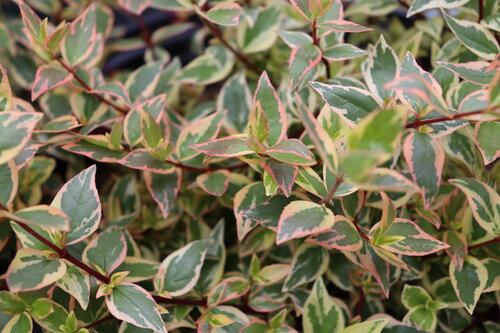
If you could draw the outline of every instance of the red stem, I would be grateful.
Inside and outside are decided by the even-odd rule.
[[[484,1],[482,0],[478,0],[478,24],[484,17]]]
[[[140,15],[136,15],[136,17],[140,27],[141,33],[148,49],[153,50],[154,48],[154,44],[152,40],[151,35],[144,21]]]
[[[127,114],[129,110],[121,107],[116,104],[113,102],[105,98],[99,94],[92,92],[93,89],[68,65],[61,59],[55,55],[51,54],[53,59],[55,60],[70,73],[72,74],[75,80],[83,86],[87,93],[89,93],[95,96],[96,98],[123,114]]]
[[[201,168],[185,165],[174,161],[168,160],[165,161],[165,162],[179,168],[192,171],[201,172],[211,172],[219,170],[232,170],[244,168],[248,167],[247,163],[243,163],[227,167],[215,168],[207,167],[209,168]]]
[[[406,124],[405,128],[416,128],[420,126],[436,123],[453,120],[469,116],[471,115],[480,114],[484,112],[484,110],[481,110],[477,111],[473,111],[464,113],[456,114],[450,117],[444,117],[426,120],[411,122],[413,123]]]
[[[498,237],[489,241],[484,242],[473,245],[469,247],[468,248],[469,251],[475,249],[487,246],[494,244],[500,243],[500,237]]]

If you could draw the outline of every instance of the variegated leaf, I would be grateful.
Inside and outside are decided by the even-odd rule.
[[[133,283],[153,279],[158,271],[160,264],[158,262],[140,258],[136,257],[126,257],[120,265],[114,272],[129,272],[123,281]]]
[[[210,156],[227,157],[233,157],[246,155],[254,153],[254,151],[250,149],[245,138],[236,136],[232,137],[227,137],[210,141],[203,143],[191,146],[191,148],[198,151]]]
[[[488,280],[484,289],[482,293],[496,291],[500,290],[500,260],[493,258],[487,258],[482,260],[482,262],[486,269],[488,273]]]
[[[487,61],[478,61],[463,63],[452,63],[441,61],[437,61],[437,63],[455,74],[468,81],[476,84],[483,85],[488,85],[492,80],[494,76],[496,71],[486,71],[490,65]]]
[[[180,296],[190,291],[196,284],[200,276],[201,269],[207,252],[212,243],[210,240],[202,240],[192,242],[172,253],[162,262],[154,280],[155,288],[159,293],[162,293],[171,297]]]
[[[215,139],[219,132],[226,112],[217,112],[207,117],[194,122],[184,129],[181,132],[177,140],[176,147],[176,151],[178,156],[181,161],[191,159],[200,153],[190,147],[192,146],[207,142]]]
[[[415,131],[407,136],[404,145],[404,155],[410,169],[412,177],[416,184],[420,187],[422,198],[424,202],[424,207],[427,208],[431,205],[439,190],[439,186],[441,181],[441,176],[444,164],[445,156],[444,151],[441,145],[438,141],[428,134]]]
[[[7,283],[9,290],[13,292],[37,290],[50,285],[60,279],[66,273],[66,266],[64,262],[58,259],[48,259],[46,252],[40,250],[23,248],[17,251],[16,255],[12,261],[6,274],[7,276]]]
[[[80,125],[75,117],[71,115],[65,115],[67,116],[62,116],[52,120],[43,127],[39,132],[54,133],[63,132],[79,127]]]
[[[330,47],[323,52],[323,57],[331,61],[341,61],[355,58],[367,55],[368,52],[350,44],[341,44]]]
[[[450,262],[449,271],[452,285],[459,299],[469,313],[472,314],[482,292],[485,287],[488,280],[488,273],[483,263],[474,257],[468,256],[465,261],[461,271],[457,270],[453,261]]]
[[[466,195],[469,205],[476,220],[485,231],[498,237],[500,234],[500,195],[493,189],[489,186],[478,180],[469,178],[457,178],[453,179],[450,179],[449,182],[459,188]]]
[[[292,188],[295,182],[295,180],[298,174],[298,167],[294,165],[277,162],[270,159],[262,160],[260,165],[272,178],[282,191],[285,196],[289,197],[292,193]]]
[[[3,164],[15,158],[22,150],[30,138],[33,131],[37,123],[42,117],[42,113],[23,112],[11,111],[4,111],[0,113],[0,164]]]
[[[106,303],[109,310],[114,317],[142,328],[150,329],[156,332],[167,333],[165,325],[157,308],[157,304],[146,290],[137,285],[128,283],[123,283],[113,288],[112,294],[106,297]]]
[[[0,204],[6,207],[8,207],[15,197],[18,189],[18,181],[19,183],[18,173],[16,165],[14,161],[10,161],[0,165],[0,187],[3,191],[0,191]]]
[[[394,51],[386,42],[382,34],[381,33],[379,40],[375,45],[367,60],[363,63],[362,70],[364,79],[369,89],[379,102],[383,102],[389,97],[394,97],[395,95],[394,91],[384,87],[385,84],[395,79],[397,69],[399,66],[399,60]]]
[[[328,265],[328,252],[325,248],[311,244],[305,244],[301,245],[295,252],[292,261],[292,268],[290,273],[284,283],[283,287],[283,291],[287,291],[314,280],[320,277],[325,271]]]
[[[77,300],[83,310],[86,310],[89,304],[90,296],[90,276],[72,264],[66,263],[67,268],[65,273],[63,277],[57,281],[57,286],[65,291]]]
[[[232,131],[231,134],[236,133],[243,133],[247,124],[252,102],[252,96],[246,80],[244,72],[240,71],[226,80],[217,98],[217,112],[228,110],[225,119],[225,124],[228,129]]]
[[[7,291],[0,291],[0,311],[5,314],[14,315],[22,313],[26,309],[26,305],[22,298],[15,294],[11,292]]]
[[[12,110],[13,99],[12,90],[10,86],[8,77],[6,71],[2,65],[0,63],[0,111]]]
[[[431,9],[438,8],[447,8],[447,9],[459,7],[465,4],[471,0],[436,0],[432,1],[426,0],[413,0],[409,9],[408,8],[407,17],[409,17],[421,12]]]
[[[91,55],[96,41],[96,14],[95,5],[90,5],[78,18],[71,23],[71,28],[68,34],[66,35],[61,49],[64,59],[74,66],[80,64]]]
[[[250,282],[246,278],[242,277],[234,276],[235,277],[230,277],[222,281],[214,287],[212,289],[207,298],[207,303],[211,306],[217,305],[240,297],[244,295],[249,291],[250,287]]]
[[[122,159],[118,161],[118,163],[127,167],[134,169],[142,170],[147,171],[154,173],[165,174],[169,174],[174,172],[174,166],[170,164],[160,160],[152,156],[151,152],[146,149],[139,149],[132,151],[126,156]]]
[[[31,333],[33,329],[33,325],[32,320],[28,312],[23,312],[23,313],[16,315],[10,319],[2,329],[2,333]]]
[[[313,40],[311,36],[303,32],[293,31],[279,31],[278,33],[279,35],[286,44],[292,49],[298,46],[303,46],[314,43],[313,42]]]
[[[87,263],[98,268],[99,270],[108,274],[114,271],[124,260],[127,252],[127,246],[126,241],[122,232],[118,227],[111,227],[91,240],[86,247],[82,255],[82,259]]]
[[[227,170],[220,170],[212,172],[206,173],[199,175],[196,179],[196,183],[206,192],[212,195],[219,197],[223,195],[226,191],[228,187],[229,183],[230,172]]]
[[[344,317],[341,309],[332,299],[327,290],[321,277],[316,280],[304,306],[302,322],[303,324],[304,333],[341,333],[344,327]]]
[[[290,86],[292,91],[298,89],[299,89],[303,86],[305,79],[310,77],[310,74],[314,69],[321,61],[322,57],[321,51],[316,45],[311,44],[303,46],[298,46],[293,49],[290,56],[289,66],[289,70],[291,79]]]
[[[38,205],[25,208],[20,210],[15,213],[15,220],[27,224],[31,224],[36,225],[42,227],[46,227],[55,229],[63,231],[69,231],[70,223],[69,217],[62,211],[53,207],[45,205]],[[12,214],[8,213],[4,213],[7,218]],[[0,216],[2,216],[2,212],[0,212]]]
[[[333,213],[327,208],[321,205],[312,202],[296,200],[286,206],[281,214],[278,224],[277,237],[277,245],[295,238],[300,238],[327,230],[333,226],[335,221]]]
[[[352,127],[371,112],[380,106],[379,105],[369,92],[361,88],[337,85],[330,85],[317,82],[311,82],[311,86],[319,93],[328,105]]]
[[[306,240],[306,242],[311,243],[328,248],[331,248],[344,251],[359,251],[362,247],[362,240],[360,235],[356,228],[350,220],[343,216],[337,215],[335,217],[335,221],[332,227],[320,233],[309,236]]]
[[[319,27],[332,32],[351,32],[351,33],[371,31],[372,29],[353,22],[341,19],[336,20],[326,20],[320,23]]]
[[[245,186],[238,191],[234,197],[234,202],[233,209],[236,220],[238,239],[241,240],[249,232],[259,224],[253,220],[253,217],[246,217],[245,212],[266,201],[267,199],[264,183],[260,182],[255,182]]]
[[[106,147],[88,142],[87,140],[92,140],[88,137],[83,138],[85,139],[75,141],[75,142],[62,146],[62,150],[63,149],[73,153],[85,156],[91,159],[104,163],[115,163],[126,156],[128,154],[122,151],[112,150]]]
[[[471,51],[482,58],[492,61],[500,50],[499,45],[492,33],[482,26],[480,24],[466,20],[462,20],[456,19],[449,15],[444,11],[442,10],[443,17],[454,34],[462,43],[465,46]]]
[[[342,333],[380,333],[389,322],[389,319],[383,318],[379,318],[381,319],[364,320],[366,321],[349,326],[342,331]]]
[[[323,15],[330,7],[332,5],[332,1],[326,0],[314,1],[316,0],[291,0],[291,3],[295,8],[303,17],[312,22]]]
[[[182,74],[178,78],[181,82],[192,83],[203,85],[211,84],[222,80],[230,73],[235,61],[233,53],[221,44],[215,44],[210,46],[206,49],[204,54],[196,58],[183,68]]]
[[[426,305],[433,299],[424,288],[419,286],[414,286],[406,284],[403,289],[401,296],[401,301],[406,308],[410,310],[418,306],[422,305]]]
[[[161,212],[164,218],[166,218],[174,206],[175,201],[182,179],[182,174],[180,169],[175,169],[175,171],[168,174],[161,174],[148,172],[144,172],[144,177],[148,190],[160,209]]]
[[[145,98],[150,97],[153,93],[156,85],[160,77],[162,66],[161,62],[149,62],[135,70],[132,74],[129,75],[125,83],[125,87],[127,91],[128,95],[132,101],[137,101],[141,97]]]
[[[59,331],[63,325],[65,326],[68,316],[68,311],[61,305],[47,298],[37,298],[31,305],[31,309],[30,313],[34,320],[44,329],[48,331],[55,332]]]
[[[265,151],[266,154],[275,159],[282,162],[297,165],[314,165],[316,162],[312,154],[303,142],[297,139],[285,139]]]
[[[70,218],[70,226],[69,231],[66,236],[66,240],[67,244],[74,244],[86,238],[97,230],[101,217],[101,205],[95,182],[96,166],[94,165],[79,173],[71,179],[61,188],[50,205],[61,210]]]
[[[403,322],[406,322],[424,330],[427,332],[434,332],[436,328],[437,324],[437,317],[435,311],[429,309],[425,306],[422,305],[417,307],[413,308],[407,313],[403,319]]]
[[[382,290],[385,297],[389,296],[390,281],[389,274],[389,263],[380,256],[372,245],[363,239],[363,245],[362,249],[356,252],[357,259],[364,269],[368,271],[375,279]]]
[[[225,1],[217,4],[204,14],[203,16],[207,18],[211,21],[217,24],[225,26],[233,26],[238,25],[241,12],[242,11],[240,5],[234,2],[229,1]]]
[[[488,122],[479,122],[475,125],[474,132],[474,136],[475,142],[483,158],[485,166],[493,162],[500,157],[500,122],[496,121],[490,121]]]

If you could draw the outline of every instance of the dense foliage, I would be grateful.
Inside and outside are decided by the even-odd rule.
[[[0,322],[2,333],[47,332],[263,332],[348,333],[499,332],[500,272],[500,199],[498,192],[500,144],[500,2],[495,0],[290,0],[209,1],[205,0],[18,0],[0,19],[0,252],[1,261]],[[113,56],[135,50],[144,53],[144,64],[102,70]],[[165,41],[192,37],[188,49],[197,55],[188,60],[170,55],[181,51],[162,47]],[[128,36],[125,27],[113,22],[118,15],[141,26],[140,34]],[[163,15],[161,26],[145,24],[143,14],[154,11]]]

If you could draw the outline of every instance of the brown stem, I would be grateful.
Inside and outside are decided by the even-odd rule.
[[[261,70],[255,65],[243,54],[234,48],[225,38],[221,30],[216,26],[200,15],[199,17],[204,24],[219,41],[235,55],[248,69],[252,71],[259,76],[261,74]],[[198,6],[195,0],[191,0],[193,6]]]
[[[142,36],[146,44],[146,46],[149,50],[153,50],[154,48],[154,44],[150,33],[144,21],[141,16],[142,15],[136,15],[137,20],[139,24]]]
[[[201,172],[210,172],[220,170],[232,170],[244,168],[248,167],[247,163],[243,163],[227,167],[215,168],[209,168],[211,167],[206,168],[202,168],[194,167],[182,164],[174,161],[168,160],[165,161],[165,162],[179,168],[192,171]]]
[[[407,124],[406,124],[405,128],[416,128],[420,126],[436,123],[453,120],[469,116],[471,115],[480,114],[484,112],[484,110],[480,110],[478,111],[474,111],[463,113],[457,114],[450,117],[444,117],[426,120],[417,121]]]
[[[172,299],[160,296],[153,296],[153,298],[157,303],[161,303],[171,305],[187,305],[207,307],[207,301],[203,299]],[[260,312],[253,309],[250,306],[237,304],[227,304],[234,307],[239,309],[243,312],[249,314],[263,314],[263,312]]]
[[[326,196],[320,201],[320,204],[328,204],[332,199],[333,198],[336,191],[343,181],[344,174],[339,174],[341,175],[337,176],[336,180],[332,187],[330,189]]]
[[[480,243],[467,247],[467,251],[469,251],[487,246],[495,244],[500,243],[500,237],[497,237],[497,238],[487,241]],[[438,254],[426,256],[425,258],[430,258],[428,259],[435,258],[436,258],[444,256],[446,253],[447,252],[443,252]]]
[[[89,329],[93,328],[97,326],[102,323],[106,322],[115,318],[111,315],[109,315],[107,316],[102,318],[84,327],[84,328]]]
[[[93,89],[76,73],[76,71],[67,64],[60,58],[55,55],[56,54],[51,54],[52,58],[55,60],[70,73],[72,74],[74,78],[86,91],[86,92],[91,94],[104,103],[108,105],[123,114],[127,114],[129,110],[121,107],[109,100],[99,94],[92,92]]]
[[[482,0],[478,0],[478,24],[484,17],[484,1]]]

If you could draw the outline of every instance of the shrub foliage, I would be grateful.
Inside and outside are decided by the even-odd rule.
[[[40,327],[47,332],[243,332],[370,333],[459,332],[499,332],[498,305],[500,286],[500,199],[498,191],[500,144],[499,2],[494,0],[365,0],[343,3],[339,0],[243,1],[169,0],[71,0],[18,1],[19,16],[5,16],[0,23],[0,243],[3,267],[0,296],[2,332],[24,333]],[[103,74],[103,63],[122,51],[144,50],[144,65]],[[161,47],[162,43],[191,34],[191,50],[198,55],[184,62]],[[144,10],[162,10],[171,21],[154,30],[143,22]],[[113,20],[117,13],[140,25],[142,36],[130,36]]]

